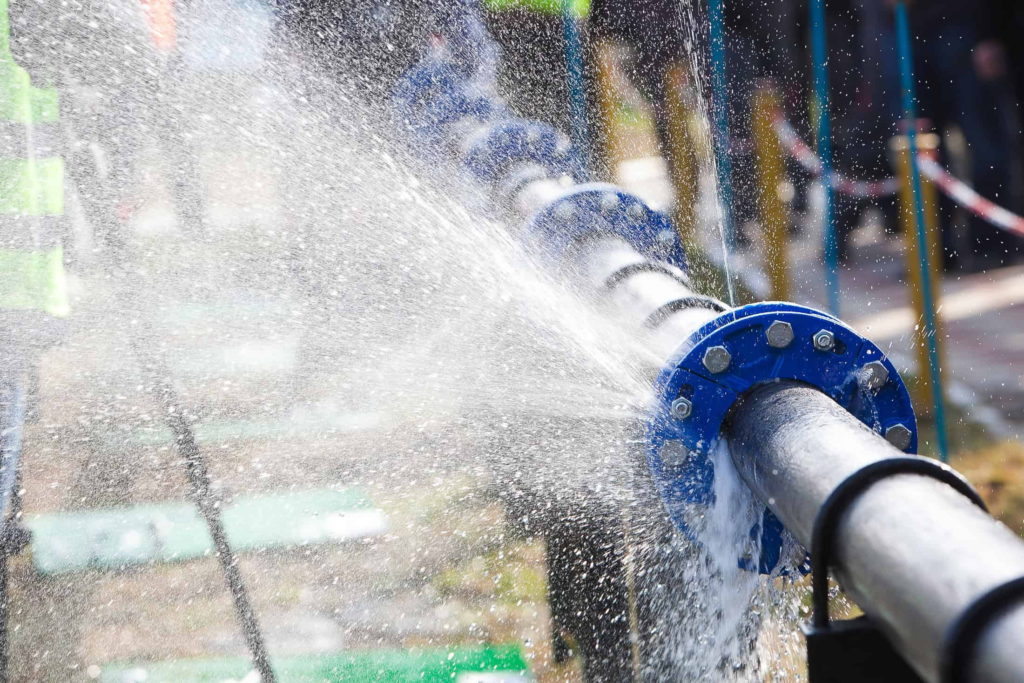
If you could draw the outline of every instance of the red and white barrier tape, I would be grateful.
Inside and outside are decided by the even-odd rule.
[[[1024,217],[1019,216],[981,196],[969,186],[952,175],[934,159],[924,154],[919,156],[920,172],[934,182],[944,193],[961,206],[994,225],[1024,237]],[[800,137],[781,112],[776,112],[772,123],[782,145],[804,169],[818,178],[821,174],[821,164],[816,154]],[[850,180],[833,171],[831,182],[832,187],[838,192],[858,198],[875,198],[889,196],[897,192],[900,184],[898,179],[893,178],[872,182]]]
[[[1009,211],[984,198],[969,186],[953,176],[934,159],[921,155],[919,159],[919,168],[922,174],[930,179],[948,196],[958,204],[992,224],[1013,233],[1024,236],[1024,218]]]
[[[816,177],[821,176],[821,163],[814,151],[804,142],[790,124],[779,111],[773,118],[773,126],[784,148],[803,168]],[[892,196],[898,191],[899,181],[895,178],[889,178],[879,181],[860,181],[848,179],[833,170],[829,183],[837,192],[857,198],[876,198]]]

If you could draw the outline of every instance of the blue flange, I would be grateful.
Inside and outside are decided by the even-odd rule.
[[[456,67],[440,58],[427,58],[411,69],[399,82],[392,96],[392,101],[396,122],[401,129],[411,130],[427,149],[441,141],[448,125],[471,115],[483,122],[506,114],[505,105],[495,94],[486,90],[460,73]]]
[[[478,180],[487,183],[494,183],[513,166],[523,163],[533,163],[548,169],[553,176],[571,173],[573,169],[569,138],[550,125],[530,120],[514,118],[496,121],[483,128],[467,143],[463,158],[465,164]]]
[[[604,183],[589,183],[572,187],[536,212],[525,226],[523,237],[525,244],[541,257],[560,263],[568,249],[577,241],[589,234],[604,232],[623,238],[642,254],[652,259],[666,261],[682,269],[686,267],[684,252],[677,234],[667,216],[650,208],[642,199],[613,185]]]
[[[698,330],[677,349],[656,380],[654,398],[647,417],[647,460],[657,486],[675,524],[692,539],[684,514],[687,506],[713,504],[714,471],[711,458],[727,414],[737,400],[754,386],[781,379],[798,381],[819,389],[879,434],[887,435],[907,452],[917,452],[917,423],[907,388],[895,368],[877,346],[840,321],[824,313],[788,303],[765,302],[730,310]],[[762,546],[760,570],[769,573],[778,561],[781,544],[781,524],[768,511],[760,527]]]

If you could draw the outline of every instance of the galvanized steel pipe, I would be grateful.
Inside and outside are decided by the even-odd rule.
[[[894,646],[925,680],[940,683],[941,648],[948,627],[974,599],[997,585],[1024,574],[1024,542],[947,485],[920,475],[899,475],[873,485],[856,499],[844,516],[837,534],[835,560],[841,585],[887,634]],[[855,471],[875,461],[903,454],[819,391],[789,382],[758,388],[736,406],[726,431],[734,465],[755,496],[764,501],[801,543],[810,548],[812,528],[819,509],[836,486]],[[1002,615],[982,636],[970,674],[974,683],[1018,683],[1024,680],[1024,607],[1023,603]]]

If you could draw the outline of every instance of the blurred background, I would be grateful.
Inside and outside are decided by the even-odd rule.
[[[411,150],[390,105],[395,85],[426,51],[442,43],[446,9],[460,2],[342,0],[0,0],[1,145],[0,328],[5,441],[3,563],[8,681],[259,681],[252,648],[268,650],[281,681],[446,681],[795,680],[806,672],[797,626],[810,606],[806,581],[797,573],[745,578],[737,595],[720,590],[722,569],[674,534],[643,473],[634,443],[653,352],[601,309],[524,257],[502,215],[452,166]],[[496,89],[518,115],[550,122],[570,136],[591,176],[620,184],[672,217],[698,290],[737,304],[771,298],[832,309],[883,349],[908,381],[922,425],[921,453],[945,457],[976,485],[1002,523],[1024,534],[1024,239],[1021,101],[1024,97],[1024,10],[1016,2],[935,0],[910,4],[922,168],[942,375],[929,374],[893,6],[888,0],[831,1],[818,28],[799,0],[733,0],[723,11],[727,104],[713,91],[709,7],[696,0],[484,0],[484,23],[500,48]],[[827,88],[816,90],[811,44],[816,29],[828,38]],[[833,168],[822,173],[817,146],[824,108],[830,113]],[[716,107],[727,113],[726,144],[716,151]],[[209,515],[222,518],[224,539],[211,537]]]

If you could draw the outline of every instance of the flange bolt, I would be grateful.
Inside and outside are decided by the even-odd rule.
[[[819,351],[831,351],[835,345],[835,336],[831,331],[823,329],[813,335],[813,344],[815,349]]]
[[[692,402],[685,398],[677,398],[672,402],[670,411],[672,416],[679,420],[683,420],[687,418],[692,414],[693,406]]]
[[[775,321],[766,329],[766,336],[769,346],[780,349],[786,348],[794,341],[794,332],[792,327],[788,322],[780,321]]]
[[[600,201],[600,209],[605,215],[610,214],[618,209],[620,203],[617,194],[610,192],[602,194]]]
[[[707,370],[714,374],[718,374],[727,370],[731,362],[731,355],[725,346],[711,346],[706,350],[702,361]]]
[[[904,424],[900,423],[889,427],[885,430],[885,439],[893,446],[899,450],[904,451],[910,446],[912,435],[911,431]]]
[[[860,379],[863,387],[870,391],[876,391],[880,389],[887,383],[889,376],[889,371],[881,361],[873,361],[864,365],[860,374]]]

